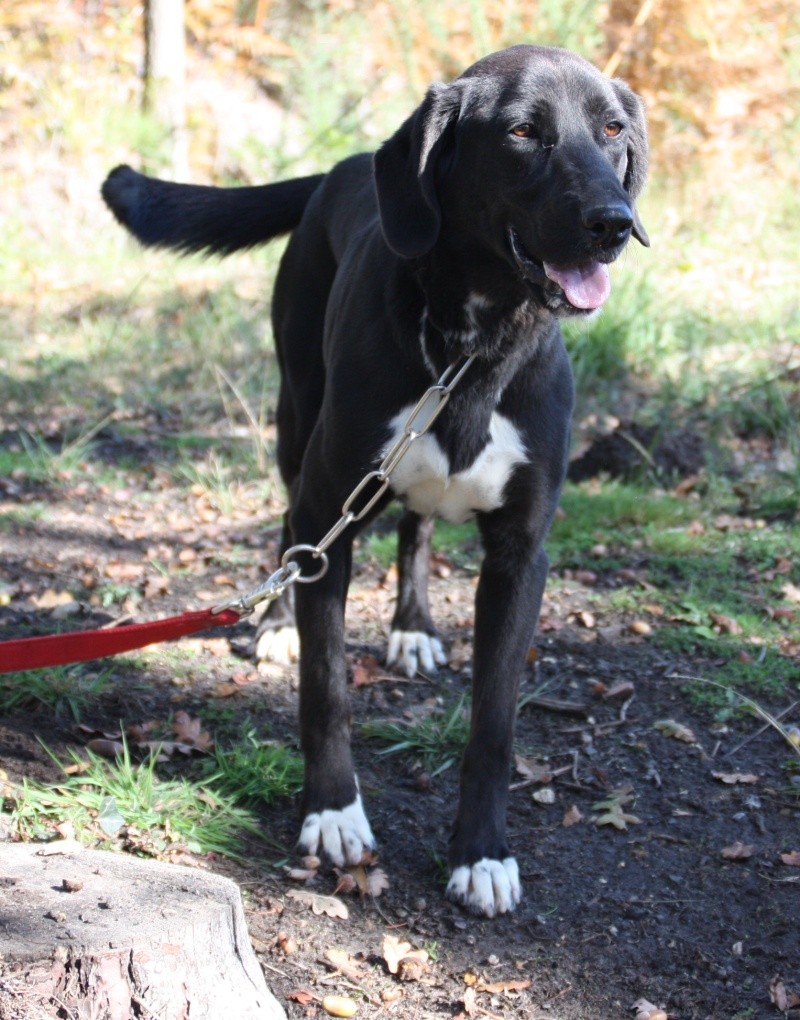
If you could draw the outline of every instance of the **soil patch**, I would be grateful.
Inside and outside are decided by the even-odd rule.
[[[797,792],[785,767],[791,751],[775,731],[746,714],[719,726],[687,697],[681,675],[713,675],[714,663],[668,658],[620,617],[613,627],[587,627],[587,591],[576,580],[552,577],[542,630],[523,690],[523,698],[547,698],[550,708],[528,703],[520,712],[516,742],[521,756],[553,777],[520,772],[511,779],[510,832],[524,887],[524,901],[512,917],[474,920],[443,899],[444,861],[458,778],[455,766],[431,777],[410,757],[387,755],[361,731],[365,721],[448,711],[469,688],[473,575],[456,568],[433,581],[433,612],[455,654],[437,677],[408,681],[376,669],[352,691],[356,764],[390,887],[378,898],[345,897],[349,918],[318,915],[288,892],[298,889],[333,895],[338,879],[323,869],[309,886],[285,875],[297,829],[296,809],[286,801],[262,812],[263,830],[271,842],[237,865],[220,859],[197,862],[235,878],[243,890],[251,937],[270,984],[291,1017],[322,1016],[320,1001],[330,993],[351,997],[364,1017],[390,1011],[398,1020],[466,1015],[577,1020],[636,1016],[633,1004],[642,998],[684,1020],[780,1017],[769,987],[800,991],[800,872],[781,857],[799,848]],[[212,598],[229,585],[218,562],[233,545],[253,551],[235,581],[244,590],[269,555],[256,528],[236,520],[194,519],[162,489],[157,505],[126,504],[117,493],[74,493],[52,497],[47,517],[2,536],[7,605],[0,610],[3,637],[53,625],[33,603],[46,591],[69,587],[86,608],[84,617],[67,616],[64,626],[84,626],[113,615],[90,603],[110,564],[121,564],[160,542],[162,559],[180,564],[167,585],[136,606],[138,619],[183,609],[194,592]],[[110,665],[113,675],[103,694],[84,708],[83,722],[102,730],[187,709],[228,734],[252,725],[266,737],[294,741],[295,671],[255,671],[244,656],[254,631],[244,622],[228,635],[195,639],[190,664],[177,666],[173,649],[162,647]],[[43,744],[58,756],[86,740],[67,716],[30,708],[0,718],[0,766],[10,781],[60,777]],[[380,567],[362,563],[356,570],[348,614],[350,662],[355,666],[380,656],[393,593]],[[387,934],[428,952],[425,967],[390,974],[381,948]],[[236,693],[220,698],[220,687],[237,671],[246,678]],[[145,571],[133,579],[141,592],[148,581]]]

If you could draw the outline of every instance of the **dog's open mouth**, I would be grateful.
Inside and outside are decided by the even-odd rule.
[[[544,284],[547,279],[561,288],[568,303],[574,308],[587,311],[600,308],[608,298],[611,289],[608,265],[594,260],[589,260],[579,266],[564,266],[538,260],[530,255],[516,231],[512,228],[509,232],[510,246],[515,259],[525,277],[533,283]]]

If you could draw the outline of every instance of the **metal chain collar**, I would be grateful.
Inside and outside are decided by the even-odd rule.
[[[446,405],[453,390],[474,360],[476,355],[471,355],[449,365],[436,383],[425,392],[408,416],[399,437],[386,453],[379,466],[366,474],[352,491],[343,504],[340,518],[316,545],[298,544],[287,549],[282,556],[280,567],[264,582],[246,594],[214,607],[213,612],[218,613],[232,608],[242,617],[249,615],[260,602],[272,602],[294,583],[312,583],[322,578],[328,570],[329,562],[326,551],[350,524],[364,518],[375,506],[389,487],[392,473],[416,440],[428,432]],[[292,557],[300,553],[309,553],[312,557],[321,561],[320,569],[315,574],[303,575],[300,566]],[[378,486],[371,495],[366,491],[371,483]]]

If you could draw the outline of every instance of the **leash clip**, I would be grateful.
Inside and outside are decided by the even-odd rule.
[[[213,607],[212,614],[218,614],[227,610],[232,610],[238,613],[241,619],[249,616],[260,603],[274,601],[290,586],[300,577],[301,569],[297,562],[291,561],[277,569],[267,580],[246,594],[232,599],[226,602]]]

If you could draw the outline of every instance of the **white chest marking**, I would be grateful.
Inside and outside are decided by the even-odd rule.
[[[528,460],[520,434],[508,419],[495,412],[490,419],[490,440],[469,468],[454,475],[450,474],[448,458],[433,434],[427,433],[416,440],[392,473],[391,486],[394,492],[404,498],[409,508],[424,516],[435,513],[456,524],[467,520],[476,512],[488,512],[501,506],[504,488],[515,466]],[[384,455],[399,436],[412,407],[403,409],[391,422],[393,434],[382,451]]]

